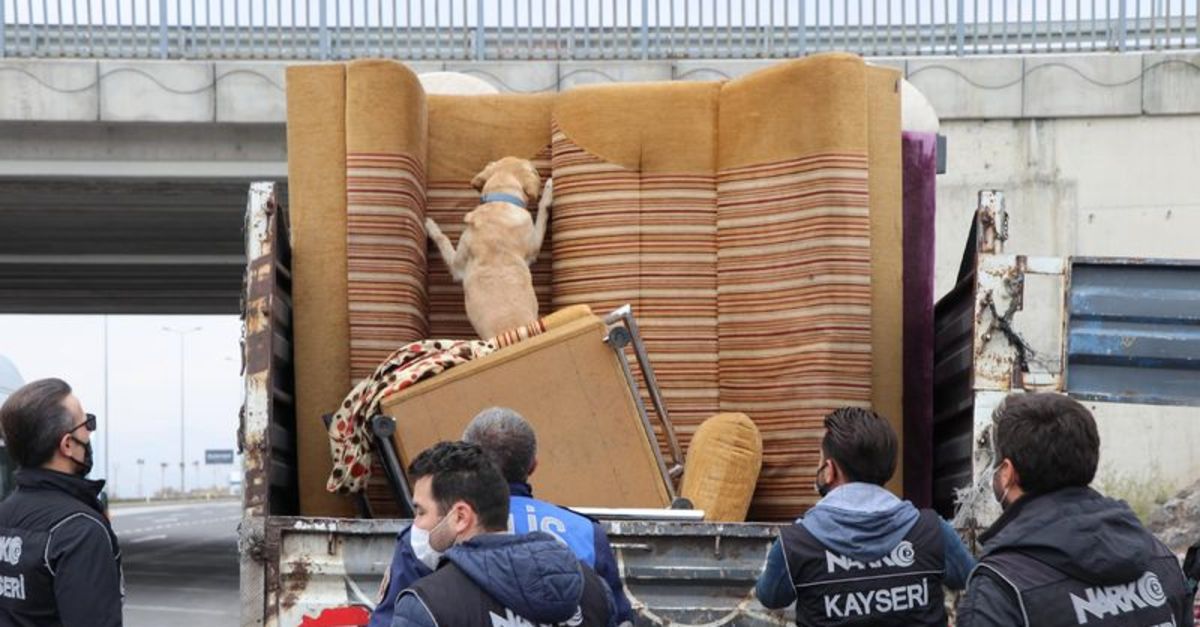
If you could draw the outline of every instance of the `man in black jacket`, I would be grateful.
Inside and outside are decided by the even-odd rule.
[[[1092,414],[1078,402],[1060,394],[1010,395],[993,415],[993,432],[997,463],[992,487],[1004,513],[981,537],[983,548],[979,565],[969,578],[967,593],[959,608],[957,627],[1068,626],[1193,626],[1191,599],[1177,558],[1143,527],[1125,503],[1106,498],[1088,487],[1094,477],[1099,459],[1099,434]]]
[[[0,506],[0,625],[20,627],[119,627],[122,623],[123,586],[118,542],[104,514],[98,496],[105,482],[85,479],[92,466],[91,434],[96,428],[96,416],[85,413],[68,384],[58,379],[45,379],[25,385],[10,396],[0,408],[0,425],[9,451],[18,466],[15,491]]]

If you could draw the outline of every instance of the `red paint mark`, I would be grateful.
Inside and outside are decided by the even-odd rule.
[[[304,616],[300,627],[361,627],[367,625],[371,614],[366,608],[359,606],[351,606],[349,607],[330,608],[322,611],[316,618]]]

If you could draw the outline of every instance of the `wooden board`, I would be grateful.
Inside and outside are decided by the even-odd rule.
[[[603,339],[607,331],[601,319],[590,317],[566,325],[450,371],[383,403],[383,412],[397,418],[396,445],[405,466],[422,451],[440,440],[458,440],[473,416],[486,407],[503,406],[517,410],[531,422],[538,436],[538,467],[531,479],[537,497],[566,506],[629,507],[666,507],[669,503],[667,488],[616,355]]]

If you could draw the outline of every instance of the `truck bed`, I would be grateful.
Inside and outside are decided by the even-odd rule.
[[[272,183],[255,183],[251,189],[246,226],[248,264],[244,310],[244,358],[246,394],[238,440],[245,457],[244,516],[239,532],[243,625],[296,626],[324,615],[327,620],[340,608],[358,608],[350,614],[364,615],[376,602],[382,577],[389,566],[397,533],[410,523],[406,520],[302,517],[298,513],[291,331],[291,282],[285,190]],[[771,612],[754,600],[753,589],[778,525],[613,520],[604,522],[630,597],[642,625],[780,625],[793,623],[791,611]]]
[[[990,522],[985,508],[956,507],[956,491],[973,483],[982,487],[971,494],[990,502],[987,470],[991,465],[988,431],[992,410],[1008,393],[1037,390],[1062,391],[1084,400],[1142,405],[1198,405],[1194,306],[1200,278],[1200,262],[1189,260],[1030,257],[1003,253],[1008,221],[1001,192],[981,192],[957,286],[939,303],[935,313],[932,477],[934,505],[944,517],[957,512],[956,523],[973,545],[975,534]],[[363,617],[373,604],[404,520],[299,517],[293,392],[290,254],[284,188],[267,182],[252,185],[246,223],[248,268],[244,306],[246,399],[238,438],[245,458],[244,516],[240,531],[243,625],[294,626],[338,608]],[[750,625],[791,624],[791,611],[767,611],[753,598],[753,587],[779,525],[612,520],[605,522],[639,625]],[[1040,329],[1059,330],[1037,354],[1026,340]],[[1026,297],[1026,281],[1043,283]],[[345,621],[310,624],[355,625]]]

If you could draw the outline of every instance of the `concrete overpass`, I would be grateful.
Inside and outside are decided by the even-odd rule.
[[[251,179],[286,179],[284,80],[287,62],[10,59],[0,65],[0,312],[236,312],[241,268],[241,223],[246,185]],[[1034,254],[1095,254],[1195,256],[1189,233],[1200,231],[1200,205],[1192,184],[1200,162],[1200,55],[1193,52],[886,58],[877,62],[897,67],[933,101],[949,140],[949,173],[939,178],[939,293],[949,286],[975,190],[986,186],[1006,189],[1016,221],[1011,249]],[[476,75],[506,91],[529,92],[566,89],[594,82],[731,79],[777,60],[656,60],[646,61],[426,61],[411,63],[416,71],[454,70]]]
[[[279,109],[271,115],[199,115],[205,101],[213,104],[218,84],[224,97],[254,103],[260,90],[238,88],[236,80],[212,81],[212,64],[189,62],[163,64],[144,72],[123,68],[110,75],[101,74],[101,61],[0,61],[0,215],[0,311],[34,313],[237,313],[244,265],[241,225],[249,181],[286,178],[286,154],[281,74],[270,105]]]
[[[178,176],[175,180],[76,178],[15,178],[0,181],[0,312],[45,313],[236,313],[244,267],[239,206],[245,206],[246,184],[233,179],[190,179]]]

